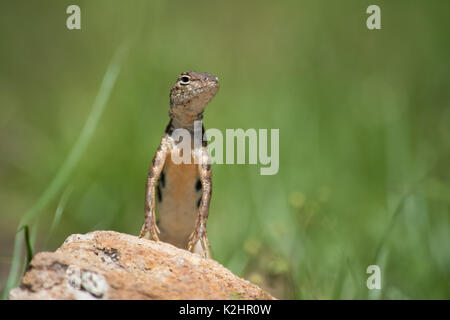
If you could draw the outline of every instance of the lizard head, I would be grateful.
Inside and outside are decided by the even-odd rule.
[[[181,124],[187,125],[191,124],[196,120],[201,119],[204,110],[206,106],[216,94],[219,88],[219,82],[217,77],[207,73],[199,73],[190,71],[181,73],[170,92],[170,110],[169,114],[172,119],[176,119]]]

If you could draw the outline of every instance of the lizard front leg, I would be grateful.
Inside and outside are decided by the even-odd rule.
[[[207,217],[208,219],[210,201],[212,192],[212,174],[210,161],[210,157],[206,147],[202,147],[200,154],[200,162],[198,165],[198,170],[202,187],[202,195],[198,211],[197,220],[196,218],[195,228],[189,239],[188,250],[192,251],[199,240],[203,251],[203,257],[208,258],[210,249],[209,245],[209,241],[207,236],[206,225]]]
[[[140,237],[144,237],[148,231],[150,235],[150,239],[157,241],[159,240],[158,236],[159,230],[156,223],[155,206],[155,188],[160,176],[164,166],[165,161],[167,157],[170,153],[170,143],[167,141],[168,137],[166,134],[162,139],[160,145],[157,150],[152,162],[148,175],[146,189],[145,217],[144,223],[140,233]]]

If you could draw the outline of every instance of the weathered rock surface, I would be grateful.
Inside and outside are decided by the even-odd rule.
[[[76,234],[69,236],[61,247],[54,252],[39,252],[33,259],[19,287],[10,291],[9,299],[273,299],[273,297],[255,285],[234,275],[214,260],[206,259],[163,242],[156,242],[121,233],[109,231],[96,231],[84,235]]]

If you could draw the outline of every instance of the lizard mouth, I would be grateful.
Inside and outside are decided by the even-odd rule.
[[[177,98],[178,101],[181,102],[192,99],[194,97],[201,97],[207,93],[210,93],[207,95],[211,98],[207,100],[210,100],[215,94],[219,88],[219,86],[218,82],[211,82],[206,85],[189,91],[183,92],[180,93]]]
[[[202,87],[195,89],[191,91],[192,95],[197,95],[209,90],[214,89],[217,91],[218,87],[219,87],[218,82],[212,82],[214,83],[210,83]]]

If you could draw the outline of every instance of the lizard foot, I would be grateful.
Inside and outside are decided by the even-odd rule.
[[[158,235],[160,232],[159,228],[158,227],[155,223],[151,223],[151,224],[144,223],[144,224],[141,230],[139,237],[142,238],[147,234],[147,231],[150,235],[150,237],[149,238],[155,241],[159,241],[159,239]]]
[[[209,257],[209,241],[207,237],[206,232],[199,232],[198,233],[197,228],[191,235],[189,239],[188,250],[189,251],[193,252],[200,253],[205,259]],[[197,245],[200,241],[201,249],[201,250],[196,249]]]

